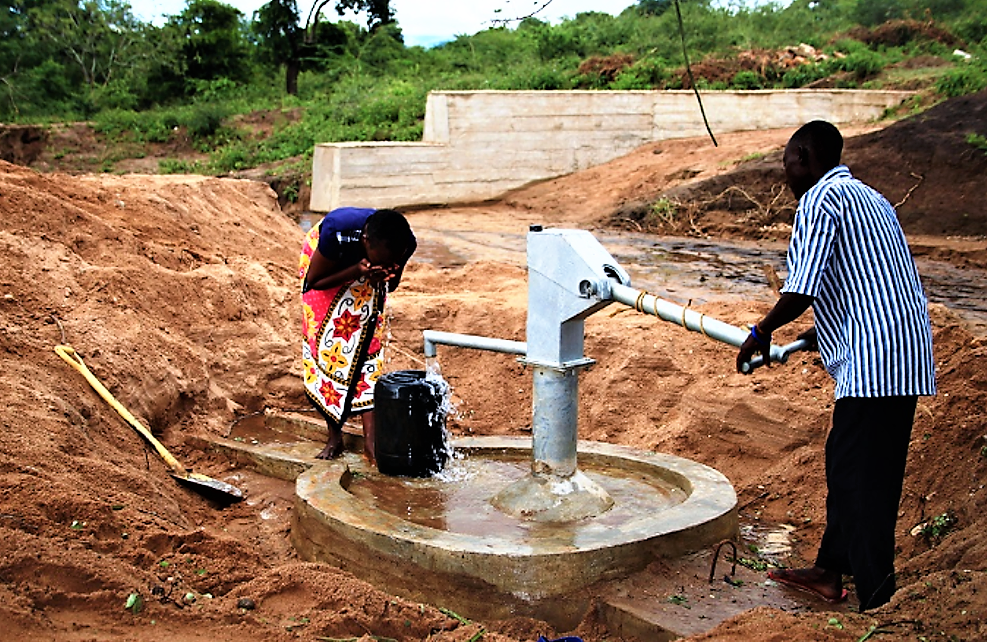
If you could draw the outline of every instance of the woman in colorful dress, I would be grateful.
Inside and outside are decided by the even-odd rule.
[[[398,286],[406,263],[417,248],[417,241],[405,217],[396,211],[348,207],[332,210],[307,233],[300,259],[303,312],[303,364],[306,395],[328,423],[327,446],[316,456],[321,459],[336,458],[343,450],[342,425],[350,415],[360,414],[362,420],[366,458],[374,464],[374,389],[383,367],[382,340],[383,322],[382,315],[387,294]]]

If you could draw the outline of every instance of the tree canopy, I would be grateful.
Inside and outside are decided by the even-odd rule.
[[[803,87],[824,82],[837,87],[879,86],[883,82],[932,85],[945,96],[974,91],[987,85],[987,0],[795,0],[788,5],[680,0],[687,47],[696,78],[685,75],[674,0],[639,0],[618,15],[587,11],[553,24],[535,15],[466,35],[429,48],[408,46],[389,0],[305,0],[269,0],[249,17],[221,0],[186,0],[184,9],[158,26],[135,19],[128,0],[0,0],[0,121],[99,119],[107,130],[152,139],[166,138],[178,125],[216,137],[207,147],[241,146],[221,163],[225,166],[305,152],[315,140],[415,140],[421,135],[425,96],[431,89],[638,89]],[[274,132],[259,150],[221,125],[229,114],[304,106],[304,120],[286,133]],[[821,56],[796,61],[780,59],[801,44],[811,45]],[[934,61],[918,80],[902,61],[907,59]],[[952,55],[958,47],[972,55],[969,60]],[[359,24],[341,16],[357,10]]]

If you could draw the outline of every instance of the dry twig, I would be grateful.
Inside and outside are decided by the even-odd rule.
[[[913,172],[909,172],[911,176],[918,179],[918,182],[909,189],[904,196],[899,202],[894,205],[895,209],[901,207],[908,199],[911,195],[920,185],[924,179],[924,176],[917,174]]]

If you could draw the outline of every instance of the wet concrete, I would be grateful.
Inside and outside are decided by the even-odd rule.
[[[686,459],[606,444],[583,442],[579,450],[580,466],[594,473],[631,504],[624,510],[568,524],[525,524],[499,528],[478,512],[472,516],[481,526],[479,534],[465,524],[472,518],[441,503],[442,523],[452,529],[425,526],[388,511],[373,510],[355,489],[361,485],[381,487],[382,483],[361,459],[319,463],[300,475],[296,483],[297,496],[292,527],[292,541],[302,558],[333,563],[407,598],[443,604],[473,619],[498,619],[522,615],[542,619],[564,631],[575,626],[588,608],[588,588],[599,582],[624,577],[642,569],[657,558],[677,556],[734,536],[737,530],[736,497],[728,481],[717,471]],[[484,437],[456,440],[456,449],[481,467],[530,458],[529,438]],[[658,499],[648,499],[644,486],[654,487]],[[432,499],[443,482],[437,481],[429,489]],[[420,508],[430,500],[412,502]],[[499,466],[499,472],[517,467]]]
[[[460,456],[451,461],[439,475],[424,480],[381,476],[368,476],[353,480],[348,489],[354,496],[377,509],[419,525],[459,534],[480,537],[494,537],[503,543],[523,547],[534,538],[548,537],[562,539],[576,543],[588,537],[593,530],[616,528],[639,515],[659,512],[681,503],[688,498],[688,492],[672,481],[637,471],[623,471],[591,461],[582,462],[581,470],[607,491],[614,501],[614,507],[597,517],[582,521],[550,524],[516,519],[494,508],[490,500],[502,489],[531,473],[530,451],[502,451],[496,458]]]

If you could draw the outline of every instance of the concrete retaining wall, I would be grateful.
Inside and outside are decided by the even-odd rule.
[[[315,146],[310,210],[325,211],[341,206],[387,207],[476,201],[493,198],[527,183],[589,168],[626,154],[647,142],[707,135],[695,96],[691,91],[451,91],[429,93],[421,143],[332,143]],[[871,121],[912,94],[905,92],[862,90],[711,91],[702,93],[703,105],[714,135],[736,131],[796,127],[812,119],[824,119],[837,124]]]

